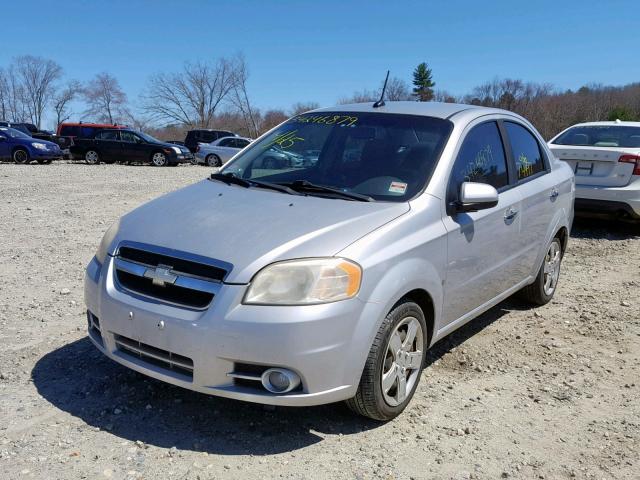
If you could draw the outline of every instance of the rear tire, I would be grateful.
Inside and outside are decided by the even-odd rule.
[[[358,388],[356,396],[346,401],[348,407],[357,414],[377,420],[388,421],[400,414],[406,407],[415,393],[423,369],[427,346],[427,327],[423,311],[417,304],[408,299],[402,299],[385,318],[375,337],[365,364]]]
[[[86,163],[90,165],[98,165],[100,162],[100,156],[97,151],[93,150],[87,150],[89,151],[85,152],[84,158]]]
[[[529,303],[540,306],[545,305],[553,298],[557,285],[559,279],[561,263],[563,257],[562,244],[560,238],[554,237],[548,247],[542,264],[534,282],[522,289],[519,293],[520,298]]]
[[[221,160],[218,156],[214,154],[209,154],[205,159],[207,166],[212,167],[218,167],[222,166],[222,164]]]
[[[26,149],[22,148],[18,148],[13,152],[12,157],[13,159],[16,164],[26,164],[30,163],[31,159],[29,152]]]

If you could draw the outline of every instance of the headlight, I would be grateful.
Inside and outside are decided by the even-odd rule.
[[[119,219],[107,230],[102,239],[97,251],[95,255],[100,264],[104,264],[109,249],[118,232],[119,228]]]
[[[35,148],[41,150],[46,150],[47,148],[46,144],[38,142],[33,142],[32,145]]]
[[[176,147],[171,147],[177,154],[181,154],[182,152],[180,148]]]
[[[341,258],[332,258],[305,259],[279,262],[269,265],[256,274],[249,287],[244,299],[244,304],[283,305],[303,305],[327,303],[354,297],[359,291],[362,274],[362,268],[354,262]]]

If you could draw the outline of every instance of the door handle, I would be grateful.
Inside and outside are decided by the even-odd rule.
[[[559,192],[557,188],[554,187],[551,191],[550,196],[550,197],[552,200],[558,197],[559,196]]]
[[[514,218],[515,218],[518,213],[519,212],[512,207],[511,207],[505,212],[504,217],[505,220],[510,220]]]

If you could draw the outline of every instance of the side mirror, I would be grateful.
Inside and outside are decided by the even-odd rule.
[[[459,199],[457,203],[457,212],[472,212],[493,207],[497,205],[499,200],[499,195],[497,191],[493,186],[484,183],[466,182],[461,184]]]

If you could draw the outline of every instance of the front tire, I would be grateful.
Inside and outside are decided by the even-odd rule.
[[[366,361],[357,392],[355,397],[346,401],[349,408],[359,414],[376,420],[385,421],[391,420],[404,410],[415,393],[423,368],[427,345],[427,328],[423,311],[418,305],[408,299],[404,299],[386,316],[376,335]]]
[[[151,162],[153,166],[159,167],[163,167],[168,165],[168,160],[166,156],[163,152],[156,152],[152,155],[151,160]]]
[[[100,156],[97,151],[93,150],[89,150],[85,153],[84,158],[86,163],[90,165],[98,165],[100,162]]]
[[[31,159],[29,152],[26,149],[22,148],[18,148],[13,152],[12,157],[15,163],[18,164],[26,164],[30,163]]]
[[[553,298],[557,285],[559,279],[561,263],[563,257],[562,244],[560,238],[555,237],[548,246],[542,265],[534,282],[521,290],[520,295],[522,299],[534,305],[542,306],[547,303]]]

